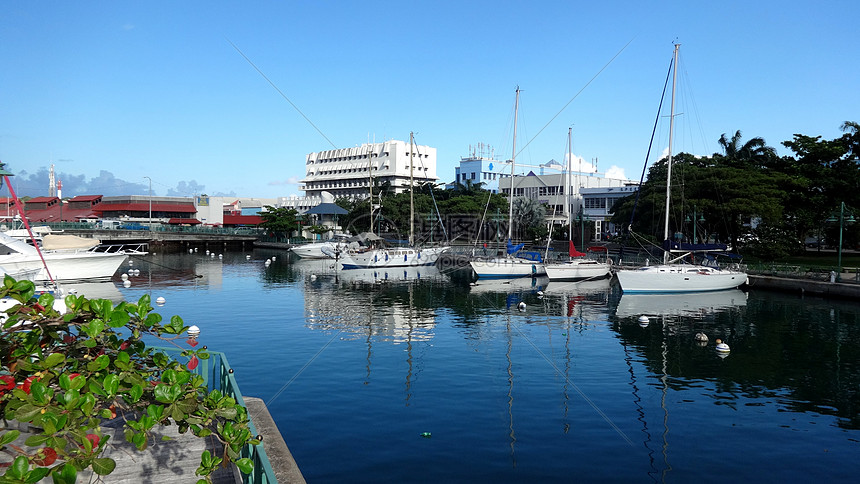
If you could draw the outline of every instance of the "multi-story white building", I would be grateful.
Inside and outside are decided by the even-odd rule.
[[[559,173],[539,175],[530,172],[525,176],[518,176],[513,179],[514,197],[524,197],[534,199],[547,206],[547,221],[557,225],[566,225],[568,212],[575,218],[582,206],[586,216],[597,223],[597,235],[607,230],[606,223],[611,216],[608,212],[615,199],[631,194],[639,188],[635,181],[609,178],[596,173],[585,172]],[[510,191],[510,179],[506,178],[500,181],[501,193],[508,195]],[[570,204],[565,211],[565,200],[569,200]]]
[[[300,183],[300,189],[304,191],[307,197],[319,197],[324,190],[336,197],[364,198],[370,195],[371,177],[376,184],[389,183],[396,194],[408,189],[410,185],[410,173],[416,185],[423,182],[436,182],[436,149],[425,145],[412,145],[408,142],[391,140],[386,142],[365,144],[356,147],[330,150],[307,154],[306,160],[306,176]]]

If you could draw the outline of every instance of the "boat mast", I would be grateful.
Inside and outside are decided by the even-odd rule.
[[[567,240],[572,241],[572,222],[571,218],[572,212],[570,205],[570,192],[572,189],[570,182],[571,163],[572,151],[572,127],[569,127],[568,146],[568,155],[566,176],[564,177],[565,181],[565,210],[567,214],[567,219],[569,231]]]
[[[675,95],[677,75],[677,71],[678,53],[680,44],[675,44],[673,59],[673,79],[671,101],[668,152],[667,177],[666,184],[666,204],[664,234],[664,241],[669,240],[669,225],[670,207],[669,207],[671,192],[671,178],[672,156],[675,100]],[[670,254],[668,250],[663,253],[663,264],[668,263]]]
[[[409,244],[411,248],[414,244],[414,163],[413,165],[414,149],[413,145],[414,137],[413,132],[410,132],[410,227]]]
[[[511,180],[509,198],[509,217],[508,240],[512,242],[513,216],[513,203],[514,191],[515,169],[516,145],[517,117],[518,111],[519,87],[517,86],[516,90],[514,123],[513,130],[513,144],[512,153],[511,176]]]

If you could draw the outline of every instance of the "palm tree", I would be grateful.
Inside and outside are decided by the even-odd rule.
[[[735,134],[729,139],[724,132],[718,141],[719,144],[724,151],[724,155],[715,154],[715,156],[722,156],[726,161],[729,166],[741,167],[750,166],[763,166],[776,157],[776,150],[772,147],[768,146],[763,138],[759,137],[752,138],[745,143],[741,144],[742,133],[738,129]]]

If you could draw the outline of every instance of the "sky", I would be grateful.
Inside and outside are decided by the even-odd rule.
[[[668,110],[656,115],[675,41],[681,43],[674,150],[706,155],[719,152],[718,137],[741,130],[744,140],[760,136],[781,155],[792,154],[780,144],[796,134],[838,138],[843,121],[860,121],[860,66],[856,45],[856,19],[860,17],[860,1],[841,1],[553,1],[265,1],[231,2],[185,0],[181,2],[3,2],[0,26],[0,159],[15,176],[12,181],[19,195],[48,195],[47,168],[53,163],[66,197],[86,194],[137,195],[156,195],[192,196],[199,193],[267,198],[298,195],[307,153],[393,139],[407,140],[413,131],[417,143],[437,148],[437,175],[445,182],[453,181],[456,163],[479,143],[492,146],[497,160],[511,157],[515,88],[521,89],[517,128],[517,164],[536,165],[566,157],[568,128],[573,128],[573,154],[602,173],[639,180],[656,118],[661,121],[649,163],[666,151]]]

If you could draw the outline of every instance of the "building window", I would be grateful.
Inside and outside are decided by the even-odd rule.
[[[606,209],[606,198],[584,198],[584,208],[589,209]]]

